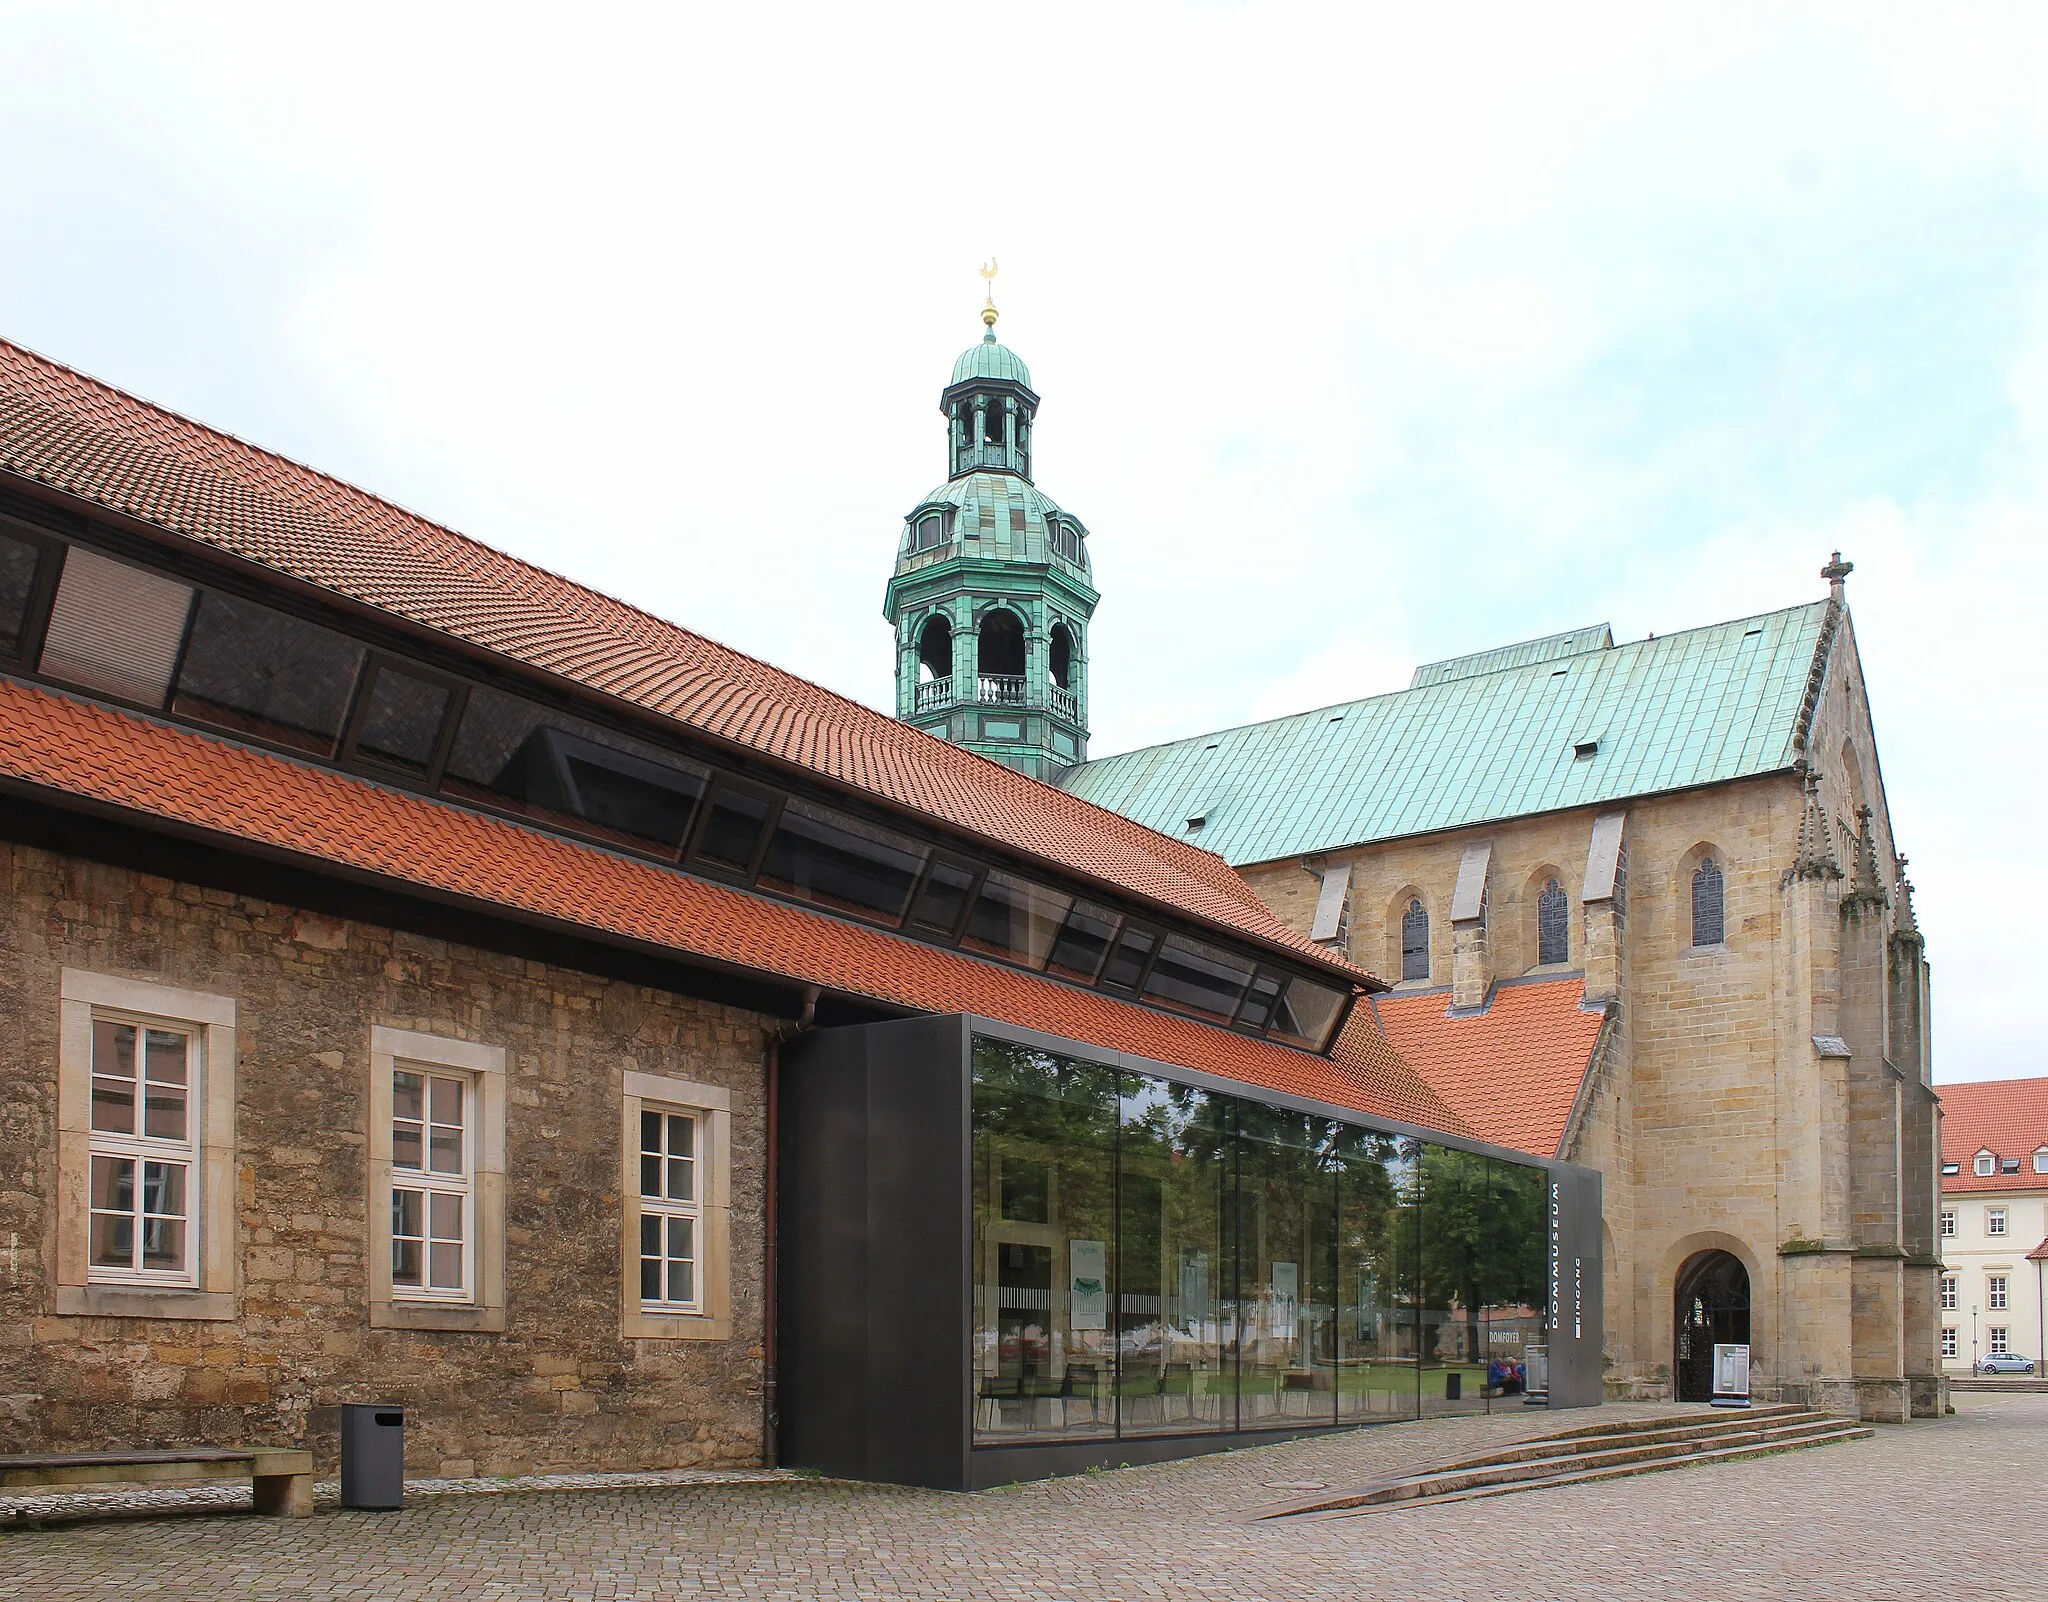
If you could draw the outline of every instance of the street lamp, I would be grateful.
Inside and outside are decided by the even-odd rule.
[[[1979,1310],[1977,1306],[1973,1304],[1972,1313],[1972,1374],[1977,1373],[1979,1368],[1977,1323]]]

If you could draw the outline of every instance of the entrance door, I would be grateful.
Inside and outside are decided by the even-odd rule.
[[[1713,1392],[1713,1345],[1750,1343],[1750,1286],[1748,1272],[1740,1260],[1725,1251],[1711,1250],[1688,1259],[1677,1276],[1675,1294],[1675,1398],[1681,1401],[1711,1401]]]

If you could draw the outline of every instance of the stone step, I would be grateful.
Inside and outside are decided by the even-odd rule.
[[[1664,1428],[1601,1431],[1537,1439],[1405,1475],[1393,1476],[1345,1491],[1253,1510],[1251,1520],[1336,1516],[1369,1508],[1555,1483],[1620,1469],[1632,1472],[1865,1436],[1872,1432],[1850,1420],[1798,1409],[1783,1409],[1761,1418],[1683,1416],[1675,1420],[1644,1421]]]
[[[1481,1485],[1398,1502],[1379,1503],[1304,1515],[1307,1522],[1354,1517],[1399,1507],[1431,1506],[1565,1485],[1596,1482],[1720,1461],[1731,1461],[1874,1437],[1875,1431],[1866,1425],[1840,1419],[1838,1428],[1758,1443],[1732,1443],[1680,1456],[1664,1457],[1561,1472],[1536,1479]]]

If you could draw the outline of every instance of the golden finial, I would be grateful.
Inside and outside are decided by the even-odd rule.
[[[993,257],[978,270],[988,285],[985,305],[982,312],[982,319],[991,332],[998,318],[998,312],[992,297],[992,286],[998,270],[997,260]]]

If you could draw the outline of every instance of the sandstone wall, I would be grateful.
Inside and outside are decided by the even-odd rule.
[[[409,1409],[408,1470],[455,1475],[756,1462],[761,1452],[764,1018],[694,998],[0,843],[0,1211],[0,1452],[179,1443],[309,1442],[324,1466],[334,1462],[339,1402],[398,1400]],[[238,1316],[224,1323],[57,1315],[53,1307],[59,971],[66,966],[227,995],[238,1002],[237,1199]],[[501,1047],[507,1052],[506,1329],[500,1334],[369,1328],[365,1277],[367,1092],[372,1025],[416,1030]],[[621,1075],[637,1069],[723,1086],[731,1092],[731,1339],[708,1342],[621,1339]]]

